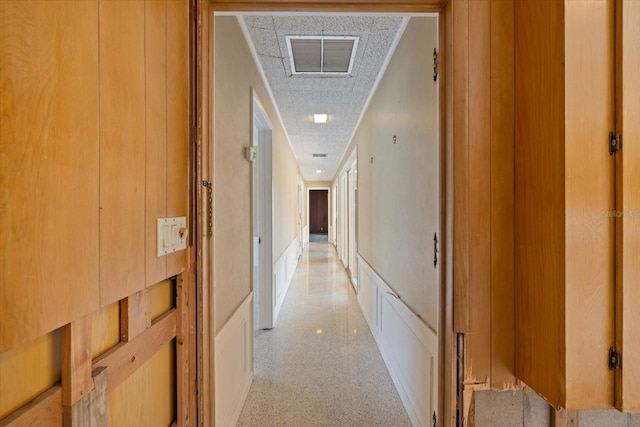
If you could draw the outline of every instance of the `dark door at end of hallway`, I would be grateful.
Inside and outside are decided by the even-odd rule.
[[[309,190],[309,232],[312,234],[328,234],[328,190]]]

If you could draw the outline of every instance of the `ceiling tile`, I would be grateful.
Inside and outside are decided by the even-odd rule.
[[[295,154],[305,179],[333,179],[339,162],[379,72],[402,21],[402,17],[368,16],[244,16],[253,45],[259,54],[259,59],[288,133]],[[292,75],[285,37],[289,35],[335,35],[360,37],[351,76],[332,76]],[[327,113],[330,121],[326,124],[314,124],[312,118],[313,113]],[[313,158],[312,153],[327,153],[327,158]],[[315,173],[316,168],[325,171],[321,176]]]

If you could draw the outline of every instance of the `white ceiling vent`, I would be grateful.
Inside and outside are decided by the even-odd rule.
[[[286,38],[290,61],[293,74],[343,74],[347,75],[351,73],[354,59],[357,48],[359,37],[339,36],[287,36]]]

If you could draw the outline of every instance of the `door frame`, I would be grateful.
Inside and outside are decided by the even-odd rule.
[[[254,302],[254,307],[257,303],[258,318],[254,322],[258,329],[270,329],[274,326],[273,311],[273,258],[272,247],[273,235],[272,160],[272,149],[271,140],[273,125],[253,87],[251,93],[252,104],[251,113],[252,120],[251,135],[252,146],[257,150],[257,159],[253,162],[251,171],[252,179],[252,249],[251,263],[252,291],[258,291],[258,296]],[[258,257],[258,277],[256,278],[254,267],[256,263],[256,248]],[[253,135],[257,128],[260,135]]]
[[[356,292],[359,293],[358,278],[358,221],[357,217],[358,213],[357,208],[357,171],[358,167],[357,160],[357,146],[354,150],[355,154],[355,158],[351,163],[347,172],[347,196],[346,194],[348,230],[346,238],[347,239],[348,267],[351,282]]]
[[[328,3],[301,3],[297,0],[249,1],[199,0],[197,8],[198,35],[196,49],[198,53],[196,82],[198,94],[198,129],[195,182],[197,193],[197,210],[199,217],[201,246],[196,255],[197,259],[199,284],[198,289],[198,382],[200,393],[198,399],[198,416],[200,425],[215,425],[215,379],[214,375],[215,335],[213,257],[213,241],[206,231],[208,218],[207,189],[199,185],[204,181],[213,182],[213,164],[215,145],[213,129],[214,91],[213,67],[214,61],[214,12],[286,12],[337,13],[439,13],[440,65],[440,96],[441,196],[441,220],[440,224],[441,248],[441,312],[438,332],[441,374],[439,378],[438,408],[439,418],[444,426],[452,426],[456,424],[457,406],[456,356],[458,352],[453,325],[453,301],[454,275],[452,261],[454,254],[454,227],[465,229],[469,213],[454,215],[454,207],[468,207],[464,202],[454,198],[453,186],[466,193],[470,186],[465,173],[454,173],[468,169],[468,156],[454,163],[454,152],[468,151],[469,139],[466,131],[469,99],[467,74],[461,71],[469,60],[468,44],[461,43],[459,49],[453,49],[454,39],[464,41],[468,34],[463,24],[468,17],[468,4],[455,4],[455,18],[452,0],[372,0],[365,5],[357,0]],[[456,258],[469,258],[469,247],[465,242],[466,234],[457,237]],[[464,289],[467,285],[468,267],[464,267],[456,274],[461,283],[456,287]],[[454,123],[454,111],[464,116]],[[453,28],[454,21],[460,25],[455,32]],[[457,58],[455,73],[453,55]],[[455,209],[461,213],[469,209]],[[461,84],[454,87],[453,80]]]
[[[307,187],[307,191],[306,193],[307,197],[306,204],[306,209],[307,225],[305,235],[305,243],[309,243],[310,239],[310,191],[315,190],[327,190],[327,217],[329,223],[331,208],[331,187]],[[328,228],[330,228],[332,224],[328,223]],[[329,239],[329,230],[327,230],[328,234]]]
[[[331,216],[332,222],[330,225],[330,241],[337,249],[337,200],[338,184],[332,184],[331,201]]]
[[[357,257],[357,250],[352,254],[350,244],[350,235],[352,227],[357,227],[357,221],[351,221],[351,215],[350,211],[351,207],[350,180],[354,166],[355,165],[357,171],[358,147],[356,146],[344,161],[342,167],[336,175],[335,181],[340,189],[337,195],[337,216],[342,219],[342,224],[336,235],[336,246],[339,258],[345,268],[349,273],[349,278],[355,289],[356,285],[352,279],[352,275],[349,269],[351,256]]]
[[[298,240],[299,244],[298,253],[298,259],[302,255],[305,243],[304,238],[304,227],[302,222],[303,214],[303,194],[304,182],[299,177],[298,184],[298,219],[297,217],[298,225]]]
[[[338,244],[338,256],[345,269],[348,268],[349,250],[348,242],[349,228],[348,194],[348,175],[349,169],[348,166],[342,170],[339,175],[339,188],[340,188],[338,196],[338,215],[340,219],[341,226],[337,236]]]

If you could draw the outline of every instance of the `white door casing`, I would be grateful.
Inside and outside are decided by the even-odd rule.
[[[257,314],[255,322],[257,329],[269,329],[273,327],[273,266],[272,243],[272,148],[271,133],[272,125],[256,94],[252,91],[253,123],[253,129],[252,144],[257,147],[257,158],[252,167],[253,184],[252,207],[253,212],[252,271],[252,277],[255,301],[255,310]]]

